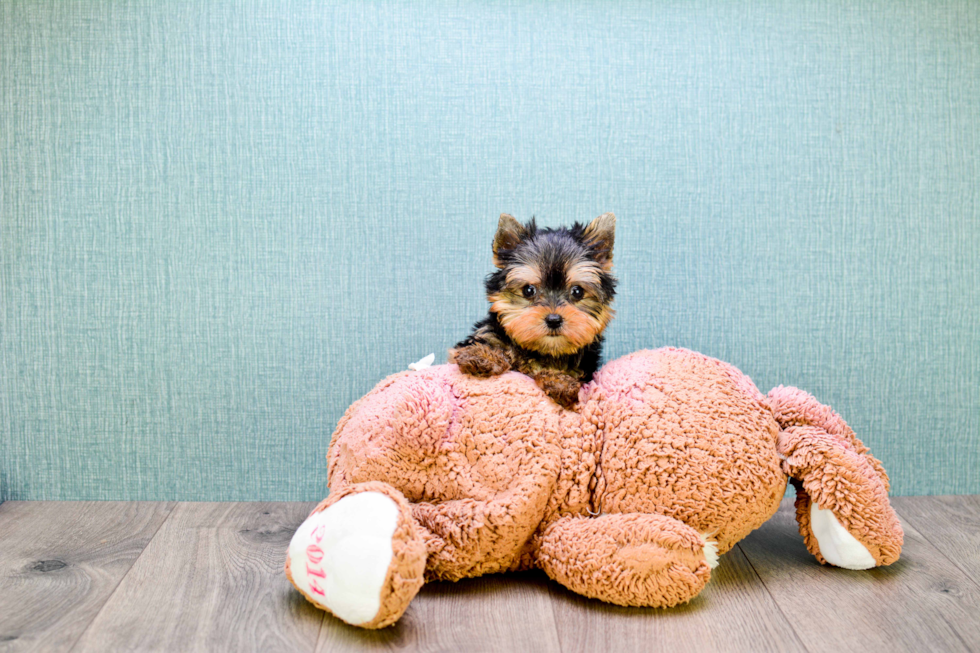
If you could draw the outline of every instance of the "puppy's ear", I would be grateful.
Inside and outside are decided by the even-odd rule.
[[[493,241],[494,264],[498,267],[504,267],[499,255],[502,250],[511,250],[518,246],[527,235],[526,229],[512,216],[508,214],[501,214],[498,224],[498,228]]]
[[[596,260],[605,271],[609,271],[612,266],[616,219],[613,213],[606,213],[594,219],[584,230],[583,237],[586,243],[592,247],[595,253]]]

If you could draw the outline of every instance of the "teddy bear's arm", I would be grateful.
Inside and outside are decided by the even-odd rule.
[[[592,518],[573,516],[561,518],[547,528],[541,540],[538,557],[542,569],[553,579],[577,593],[624,606],[666,607],[686,602],[699,593],[709,579],[711,568],[717,565],[717,554],[714,544],[701,537],[694,529],[670,517],[655,514],[618,513]]]
[[[778,451],[785,457],[783,468],[791,478],[797,491],[796,509],[800,530],[811,553],[822,562],[853,569],[861,569],[890,564],[899,558],[904,532],[889,502],[885,485],[866,456],[844,446],[835,438],[818,427],[799,426],[786,428],[779,434]]]
[[[851,569],[866,569],[890,564],[899,558],[903,540],[902,527],[888,500],[888,478],[880,462],[873,457],[840,416],[806,392],[794,388],[781,386],[768,393],[775,417],[782,427],[776,443],[784,472],[790,476],[797,491],[796,510],[800,530],[811,553],[821,562]]]

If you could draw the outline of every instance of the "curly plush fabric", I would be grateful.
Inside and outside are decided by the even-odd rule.
[[[379,514],[397,515],[390,553],[353,553],[332,562],[346,570],[389,564],[389,571],[376,590],[380,597],[378,613],[356,625],[371,628],[390,624],[400,616],[424,579],[454,580],[491,573],[537,567],[574,592],[622,605],[667,607],[690,600],[708,581],[715,559],[776,512],[789,475],[798,488],[798,520],[808,548],[821,562],[860,554],[854,568],[892,563],[900,551],[903,532],[887,500],[887,475],[838,415],[801,390],[779,387],[764,397],[747,377],[732,366],[691,351],[667,348],[638,352],[606,364],[581,391],[576,412],[560,409],[526,376],[513,372],[485,380],[464,375],[452,364],[392,375],[348,409],[333,435],[327,458],[331,495],[316,511],[330,510],[347,497],[368,491],[380,494]],[[810,514],[817,507],[845,541],[844,553],[821,551],[820,530],[811,528]],[[345,596],[310,596],[312,602],[343,617]],[[295,539],[288,552],[287,569],[301,572],[302,541]],[[358,537],[355,525],[335,538]]]
[[[888,501],[889,480],[881,462],[874,458],[840,416],[807,393],[797,389],[780,386],[769,392],[770,406],[783,427],[777,449],[783,460],[783,469],[791,478],[797,493],[796,508],[800,532],[804,537],[808,549],[821,563],[826,563],[810,524],[813,501],[823,509],[832,511],[842,526],[870,552],[877,565],[887,565],[897,560],[901,549],[901,526]]]

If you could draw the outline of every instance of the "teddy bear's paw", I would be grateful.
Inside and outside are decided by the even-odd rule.
[[[714,569],[718,566],[719,562],[718,544],[714,539],[713,541],[711,534],[703,533],[698,534],[703,542],[703,546],[702,550],[706,561],[710,569]]]
[[[876,562],[870,551],[848,532],[837,519],[832,511],[820,508],[814,501],[810,503],[810,527],[820,549],[820,553],[827,562],[838,567],[851,570],[863,570],[870,569],[876,566]]]
[[[381,612],[390,612],[393,606],[383,606],[392,588],[393,558],[398,558],[393,542],[401,512],[397,503],[384,493],[367,491],[347,496],[322,510],[311,514],[295,533],[288,550],[288,573],[295,586],[313,603],[351,624],[371,627]],[[398,616],[408,604],[398,609]]]
[[[667,516],[636,513],[614,513],[592,518],[568,516],[559,519],[545,530],[537,555],[537,563],[550,577],[574,592],[623,606],[670,607],[688,601],[700,592],[709,579],[712,566],[717,563],[717,546],[692,528]]]

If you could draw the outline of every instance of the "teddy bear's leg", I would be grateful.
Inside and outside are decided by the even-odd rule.
[[[422,586],[426,557],[425,539],[412,515],[410,505],[401,493],[386,483],[373,481],[352,485],[333,493],[318,506],[296,531],[289,545],[286,563],[286,576],[307,599],[350,624],[366,628],[379,628],[395,623]]]
[[[769,395],[778,422],[784,426],[777,440],[777,449],[783,460],[782,465],[797,490],[796,510],[798,523],[808,549],[820,562],[855,570],[891,564],[899,558],[904,534],[898,519],[888,500],[888,478],[882,467],[839,416],[810,395],[797,389],[779,387]]]
[[[717,552],[715,546],[690,527],[670,517],[652,514],[624,513],[603,515],[596,518],[564,517],[551,524],[543,534],[538,553],[538,565],[553,579],[579,594],[626,606],[669,607],[689,600],[699,593],[709,579],[711,569],[717,565]]]

